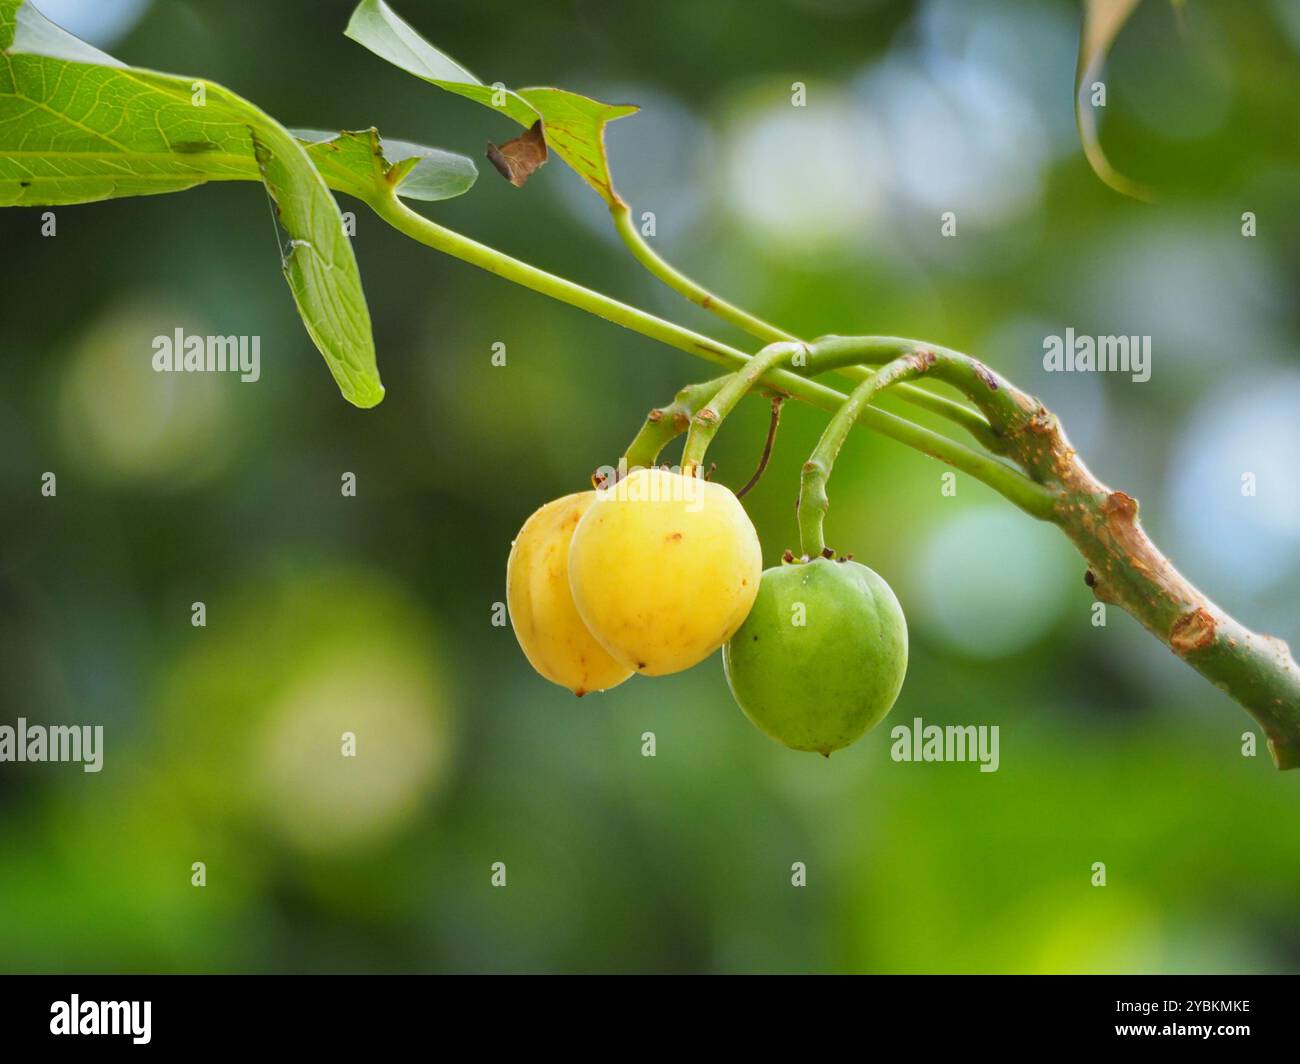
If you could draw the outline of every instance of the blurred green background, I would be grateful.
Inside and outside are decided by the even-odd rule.
[[[1095,628],[1081,562],[1065,541],[966,477],[944,498],[939,465],[890,441],[856,433],[836,470],[827,537],[889,579],[910,617],[912,662],[902,697],[881,729],[829,761],[781,749],[749,726],[731,700],[718,661],[579,701],[531,673],[509,629],[491,626],[512,536],[529,512],[616,458],[648,409],[712,368],[413,244],[349,200],[388,399],[371,412],[344,403],[294,313],[262,188],[241,182],[159,197],[57,209],[57,237],[42,238],[40,210],[0,211],[0,722],[103,723],[107,752],[98,776],[71,765],[0,765],[0,969],[11,971],[1294,971],[1300,969],[1300,777],[1240,753],[1251,719],[1115,610]],[[1145,0],[1112,53],[1102,137],[1116,166],[1162,191],[1157,207],[1124,200],[1095,179],[1080,153],[1070,105],[1079,8],[1067,0],[659,0],[643,3],[404,0],[396,9],[485,81],[559,85],[643,109],[609,129],[615,179],[635,210],[656,213],[656,248],[729,297],[805,334],[872,332],[918,336],[976,353],[1054,407],[1097,475],[1140,498],[1147,527],[1194,581],[1251,627],[1300,643],[1300,318],[1294,296],[1300,273],[1300,4]],[[293,127],[379,129],[474,156],[517,131],[506,120],[408,77],[342,37],[347,0],[46,0],[47,15],[129,63],[219,80]],[[486,166],[470,195],[424,208],[440,221],[547,268],[737,343],[743,338],[657,285],[616,242],[597,197],[555,160],[520,192]],[[747,501],[771,564],[791,544],[798,470],[825,418],[788,403],[772,466]],[[175,330],[262,337],[262,381],[152,373],[151,338]],[[887,728],[914,719],[1001,726],[1001,768],[892,762]],[[1042,339],[1065,330],[1153,336],[1152,379],[1043,372]],[[760,451],[767,405],[755,399],[735,414],[712,451],[723,483],[743,484]],[[338,757],[343,730],[357,732],[360,757]],[[957,238],[938,235],[943,210],[958,214]],[[44,471],[58,473],[57,498],[39,496]],[[807,108],[790,107],[792,82],[807,83]],[[207,862],[207,887],[189,885],[193,861]],[[207,603],[207,628],[190,626],[193,601]],[[1241,236],[1242,211],[1257,214],[1258,237]],[[495,861],[508,866],[507,888],[489,885]],[[790,886],[794,861],[807,864],[807,887]]]

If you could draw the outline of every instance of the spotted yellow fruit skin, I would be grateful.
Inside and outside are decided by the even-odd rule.
[[[735,632],[747,615],[758,591],[762,569],[761,548],[754,528],[737,497],[724,486],[661,469],[639,469],[602,491],[578,524],[570,548],[569,578],[577,609],[589,629],[612,656],[645,675],[658,676],[685,670],[710,656]]]
[[[569,547],[575,528],[594,501],[596,492],[588,491],[562,497],[544,505],[528,518],[514,541],[507,564],[507,604],[514,633],[528,661],[541,676],[580,695],[614,687],[632,675],[633,670],[610,656],[586,627],[575,606],[569,586]]]

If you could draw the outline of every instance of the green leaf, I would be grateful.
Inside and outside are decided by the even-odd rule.
[[[606,104],[572,92],[543,87],[512,90],[483,83],[463,67],[431,45],[381,0],[361,0],[348,23],[346,35],[400,68],[446,90],[493,108],[525,127],[531,127],[540,117],[548,147],[567,163],[612,206],[622,204],[613,185],[604,140],[605,126],[611,121],[636,112],[636,106]]]
[[[211,82],[126,67],[55,26],[25,0],[0,0],[0,205],[47,205],[89,202],[114,197],[178,191],[212,180],[262,178],[290,240],[283,270],[306,327],[346,399],[361,408],[376,405],[385,394],[377,371],[370,319],[353,251],[333,196],[307,154],[287,130],[246,100]]]
[[[469,190],[477,179],[477,170],[473,162],[465,156],[404,141],[382,138],[375,128],[361,131],[328,132],[311,130],[294,130],[293,134],[306,148],[308,156],[331,188],[367,200],[377,192],[385,193],[390,189],[408,200],[439,201],[459,196]]]
[[[245,124],[203,129],[202,119],[215,115],[190,106],[190,84],[184,86],[186,118],[192,120],[183,137],[168,139],[150,117],[142,130],[137,122],[116,123],[131,108],[156,113],[159,104],[153,88],[126,67],[55,26],[22,0],[0,0],[0,205],[34,206],[89,202],[119,196],[151,194],[181,190],[209,180],[260,178]]]
[[[1155,198],[1147,187],[1124,176],[1112,166],[1100,144],[1097,122],[1097,108],[1092,105],[1090,98],[1093,83],[1099,80],[1108,53],[1119,33],[1141,0],[1085,0],[1075,84],[1075,109],[1076,121],[1086,158],[1096,174],[1106,185],[1127,196],[1148,201]]]

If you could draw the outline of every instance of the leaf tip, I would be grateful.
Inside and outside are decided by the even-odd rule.
[[[344,398],[351,404],[360,409],[369,409],[373,408],[381,403],[387,391],[379,380],[375,379],[350,388],[344,391]]]

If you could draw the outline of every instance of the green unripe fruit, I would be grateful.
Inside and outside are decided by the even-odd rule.
[[[851,744],[886,717],[901,688],[907,667],[908,640],[904,613],[888,584],[874,571],[853,561],[812,560],[764,570],[757,598],[746,620],[724,648],[724,668],[732,693],[747,717],[765,734],[793,749],[828,754]]]

